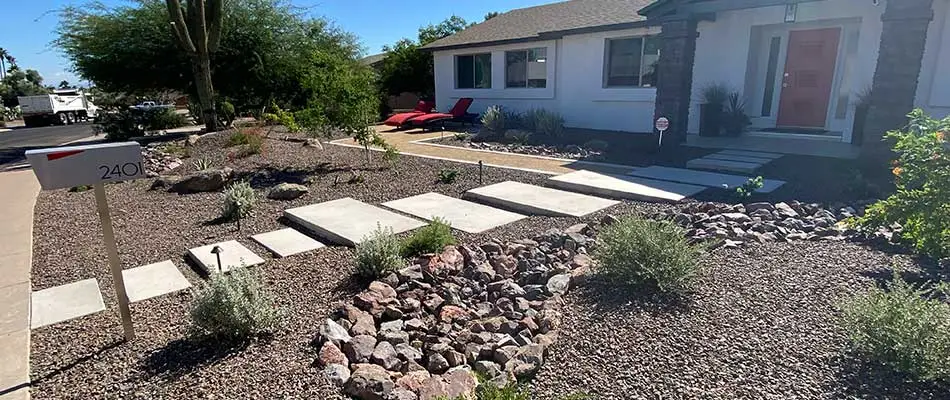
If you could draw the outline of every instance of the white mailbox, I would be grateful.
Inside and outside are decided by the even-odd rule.
[[[67,188],[83,185],[92,185],[147,177],[142,163],[141,146],[135,142],[124,142],[30,150],[25,153],[43,189],[48,190]]]

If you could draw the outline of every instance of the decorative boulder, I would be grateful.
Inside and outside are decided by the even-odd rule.
[[[360,400],[388,400],[395,386],[394,382],[390,379],[389,374],[383,367],[372,364],[358,364],[344,387],[344,392]]]
[[[310,191],[306,186],[290,183],[281,183],[271,189],[267,195],[268,199],[281,200],[292,200],[300,197]]]
[[[230,182],[233,177],[233,169],[226,167],[222,169],[209,169],[201,171],[182,177],[182,179],[172,185],[170,191],[182,194],[217,191],[222,189]]]

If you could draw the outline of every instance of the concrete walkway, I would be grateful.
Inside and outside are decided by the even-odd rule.
[[[631,171],[633,167],[614,164],[610,164],[537,156],[497,152],[478,149],[471,149],[423,142],[424,140],[442,137],[450,137],[456,133],[450,131],[440,132],[425,132],[420,129],[415,129],[404,131],[394,131],[392,127],[386,126],[376,126],[372,127],[383,136],[388,144],[392,145],[403,154],[445,160],[477,164],[480,160],[487,166],[518,169],[550,174],[563,174],[582,169],[612,174],[625,174]],[[353,147],[363,147],[354,142],[352,138],[346,138],[331,142],[331,144]]]
[[[30,330],[31,272],[34,206],[40,187],[32,170],[26,170],[0,173],[0,400],[29,399],[30,369],[29,363],[30,341]]]

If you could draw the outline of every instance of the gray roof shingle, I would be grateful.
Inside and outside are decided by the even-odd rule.
[[[433,42],[422,48],[430,50],[469,47],[500,42],[514,42],[546,39],[546,36],[557,37],[557,32],[590,29],[600,27],[622,29],[627,25],[645,21],[645,17],[638,14],[639,10],[650,4],[654,0],[570,0],[562,2],[512,10],[452,35]]]

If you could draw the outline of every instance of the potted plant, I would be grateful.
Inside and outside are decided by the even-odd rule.
[[[728,95],[728,100],[722,118],[722,126],[726,134],[730,136],[737,136],[743,132],[751,123],[749,116],[745,112],[745,104],[744,100],[739,92],[733,92]]]
[[[729,91],[726,85],[721,83],[716,83],[705,86],[701,91],[702,103],[700,106],[700,127],[699,132],[700,136],[719,136],[722,125],[722,119],[724,107],[727,100]]]
[[[863,142],[865,125],[870,107],[871,91],[870,87],[866,87],[855,95],[855,112],[852,130],[852,144],[857,145],[861,145]]]

